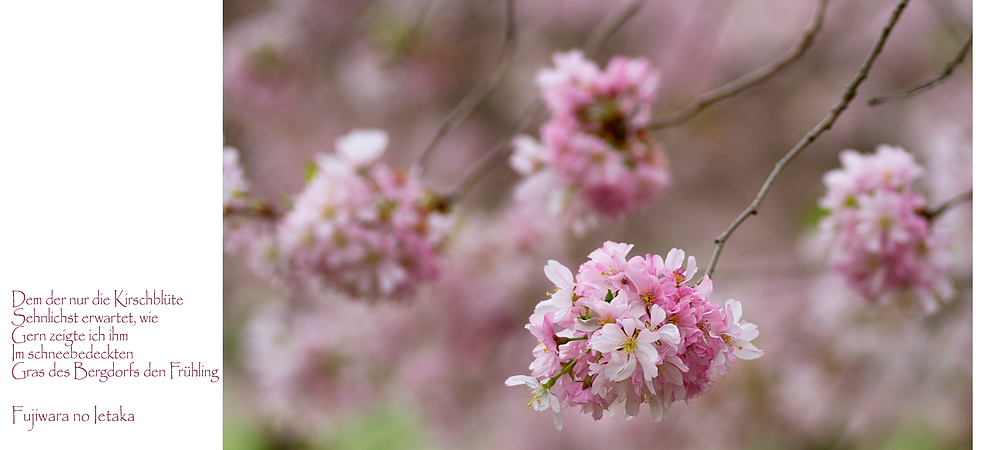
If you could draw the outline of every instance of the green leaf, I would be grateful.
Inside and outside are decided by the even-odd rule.
[[[318,170],[317,164],[313,161],[308,161],[305,166],[304,175],[305,182],[308,183],[314,178]]]

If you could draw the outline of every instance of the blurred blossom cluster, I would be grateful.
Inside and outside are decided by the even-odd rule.
[[[742,307],[739,301],[730,298],[723,307],[710,301],[712,282],[707,276],[695,288],[686,285],[697,270],[693,256],[684,268],[684,251],[672,248],[665,259],[659,255],[636,256],[626,260],[631,245],[609,241],[592,253],[575,278],[568,268],[551,259],[545,269],[546,276],[558,287],[550,299],[539,302],[526,327],[539,342],[533,351],[535,359],[530,366],[531,376],[518,375],[507,378],[506,385],[528,385],[532,398],[531,403],[538,411],[551,407],[556,414],[556,427],[562,429],[561,408],[578,405],[596,419],[602,418],[605,411],[628,418],[637,415],[641,404],[646,403],[653,421],[659,422],[672,402],[679,400],[690,401],[707,392],[712,384],[710,373],[727,374],[736,358],[755,359],[764,354],[750,342],[759,335],[756,325],[741,321]]]
[[[264,243],[266,256],[258,254],[254,258],[266,258],[257,266],[270,266],[260,271],[268,278],[278,277],[283,284],[319,292],[334,291],[356,298],[409,298],[421,283],[434,279],[439,273],[439,255],[450,227],[450,218],[441,212],[442,208],[434,193],[424,188],[411,173],[391,169],[381,158],[388,143],[388,136],[380,130],[356,130],[336,141],[336,153],[324,153],[317,156],[314,171],[306,187],[296,198],[292,209],[275,224],[272,235],[250,238]],[[239,172],[238,168],[227,168],[231,172]],[[232,150],[226,149],[227,161]]]
[[[849,149],[841,153],[843,168],[828,172],[824,177],[827,193],[819,202],[820,206],[829,210],[831,214],[820,223],[821,237],[830,247],[830,266],[845,277],[853,288],[868,300],[887,302],[891,299],[910,296],[929,314],[937,310],[936,296],[949,301],[954,293],[949,278],[948,256],[945,249],[948,237],[940,227],[933,227],[925,212],[927,206],[924,197],[914,192],[911,185],[924,171],[903,148],[882,145],[876,148],[875,154],[863,155]]]
[[[261,309],[247,325],[246,334],[248,352],[246,356],[247,368],[254,375],[256,391],[262,404],[285,424],[305,433],[327,425],[330,412],[363,405],[379,397],[374,384],[398,356],[399,348],[391,341],[407,336],[405,327],[372,332],[376,323],[388,326],[401,323],[404,312],[385,306],[374,309],[342,297],[335,302],[326,302],[321,307],[304,309],[303,305],[292,303],[272,303]]]
[[[541,143],[525,135],[514,138],[510,164],[517,172],[528,177],[518,188],[518,196],[549,199],[549,216],[575,218],[573,230],[581,235],[596,216],[615,218],[638,212],[661,195],[670,182],[666,158],[662,148],[654,139],[649,126],[658,84],[658,76],[646,59],[613,58],[603,72],[579,50],[553,55],[555,68],[541,70],[535,79],[551,117],[540,128]]]
[[[972,436],[972,204],[967,200],[931,217],[938,206],[971,190],[971,52],[946,80],[929,90],[872,107],[866,98],[912,87],[939,73],[971,32],[971,0],[910,2],[848,110],[778,176],[757,214],[738,226],[714,266],[698,268],[717,249],[714,240],[745,209],[779,159],[831,110],[877,39],[896,1],[843,0],[827,4],[822,27],[803,56],[755,86],[700,110],[688,120],[665,127],[659,124],[718,87],[760,69],[797,43],[816,14],[820,0],[661,2],[621,1],[227,0],[224,4],[223,174],[226,440],[253,448],[532,449],[618,447],[825,449],[970,448]],[[495,74],[500,82],[463,120],[442,128],[457,105]],[[506,38],[508,4],[513,4],[515,47],[503,72],[494,72]],[[596,48],[591,40],[637,2],[640,8]],[[535,410],[552,409],[559,432]],[[556,261],[585,261],[575,271]],[[842,148],[876,149],[867,155]]]
[[[438,254],[450,225],[448,217],[439,212],[433,193],[424,189],[410,173],[393,170],[379,160],[389,140],[383,131],[353,131],[337,141],[337,154],[319,154],[315,174],[295,201],[295,205],[277,226],[278,250],[287,261],[293,276],[306,285],[332,288],[360,298],[404,297],[411,295],[419,283],[436,278],[439,268]]]

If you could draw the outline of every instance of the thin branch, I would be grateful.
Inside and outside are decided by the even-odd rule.
[[[518,115],[499,141],[487,152],[473,168],[466,172],[452,190],[444,196],[444,203],[449,206],[461,200],[473,186],[477,182],[496,165],[506,157],[511,147],[510,141],[514,136],[522,131],[524,126],[531,121],[527,120],[538,113],[543,105],[542,100],[536,96],[532,102]],[[635,15],[645,0],[634,0],[629,5],[611,19],[605,21],[608,25],[603,27],[599,25],[586,40],[591,50],[598,53],[613,35],[617,31],[631,18]],[[594,54],[587,53],[591,58]]]
[[[812,45],[822,25],[829,0],[819,0],[816,12],[810,25],[795,46],[777,59],[733,81],[715,89],[702,94],[694,101],[682,109],[662,118],[655,119],[650,126],[654,129],[662,129],[684,123],[708,107],[717,102],[735,95],[761,83],[779,72],[801,57]]]
[[[870,98],[867,103],[871,106],[875,106],[889,101],[893,99],[903,98],[915,95],[919,93],[927,90],[941,83],[951,76],[955,68],[962,63],[971,47],[972,41],[972,35],[971,33],[957,54],[951,61],[947,63],[942,72],[937,76],[909,90],[898,91]]]
[[[624,8],[618,15],[608,18],[603,21],[596,27],[594,32],[590,34],[583,47],[584,53],[593,56],[598,55],[604,48],[612,36],[630,19],[637,13],[644,3],[644,0],[634,0]]]
[[[811,130],[780,160],[776,164],[757,195],[750,205],[734,220],[724,232],[715,239],[716,247],[704,276],[711,277],[725,243],[738,226],[751,215],[756,215],[761,202],[770,189],[776,177],[790,161],[824,132],[830,129],[835,122],[857,94],[858,87],[867,77],[871,67],[875,60],[881,52],[888,37],[909,0],[899,0],[888,21],[883,28],[879,38],[869,53],[856,76],[847,86],[841,100],[822,121]]]
[[[955,197],[936,208],[923,211],[920,214],[928,219],[928,221],[933,221],[942,214],[947,211],[967,201],[971,201],[973,197],[973,191],[970,190]]]
[[[229,217],[238,216],[252,218],[258,218],[270,221],[277,221],[279,214],[276,210],[265,201],[261,199],[257,199],[251,204],[243,205],[235,207],[226,205],[223,209],[223,217]]]
[[[534,117],[541,109],[543,102],[536,97],[529,106],[522,111],[508,128],[499,141],[465,174],[451,191],[444,196],[444,204],[449,205],[457,203],[470,191],[472,186],[477,182],[497,164],[503,160],[507,155],[511,139],[523,130],[524,126],[530,122],[529,118]]]
[[[432,140],[419,156],[414,166],[416,176],[422,175],[430,158],[445,136],[469,116],[489,95],[499,82],[506,70],[515,48],[516,34],[514,0],[507,0],[504,39],[503,45],[498,59],[491,72],[486,75],[459,103],[455,108],[445,119],[440,128]]]

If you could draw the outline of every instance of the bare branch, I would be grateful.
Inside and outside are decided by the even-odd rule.
[[[263,199],[255,199],[250,203],[234,207],[235,206],[225,206],[223,209],[223,217],[238,217],[257,218],[269,221],[277,221],[279,217],[279,213]]]
[[[820,32],[829,0],[819,0],[816,12],[809,27],[794,47],[767,65],[761,67],[733,81],[715,89],[702,94],[693,102],[689,104],[682,109],[662,118],[654,119],[651,125],[651,129],[661,129],[677,125],[686,122],[706,108],[717,102],[735,95],[761,83],[799,59],[814,42],[816,34]]]
[[[603,21],[596,27],[594,32],[590,34],[583,47],[584,52],[593,57],[599,54],[604,48],[612,36],[630,19],[636,14],[644,3],[644,0],[634,0],[624,8],[620,13],[614,16],[610,16]]]
[[[531,123],[529,119],[540,111],[544,103],[536,97],[532,102],[515,120],[508,128],[499,141],[464,175],[443,201],[448,205],[454,204],[461,200],[466,195],[473,185],[477,182],[496,165],[502,161],[507,156],[511,139],[516,135],[521,132],[526,124]]]
[[[951,76],[955,68],[962,63],[971,47],[972,41],[972,34],[970,34],[956,56],[947,64],[939,75],[909,90],[898,91],[870,98],[867,103],[871,106],[875,106],[889,101],[893,99],[903,98],[918,94],[931,88],[944,81]]]
[[[927,221],[933,221],[942,214],[947,211],[967,201],[971,201],[973,197],[973,191],[970,190],[955,197],[941,205],[935,208],[921,212],[921,214],[929,220]]]
[[[704,276],[711,277],[725,243],[738,226],[751,215],[756,215],[761,202],[770,189],[776,177],[792,159],[813,142],[824,132],[830,129],[835,122],[857,94],[858,87],[867,77],[871,67],[875,60],[881,52],[888,37],[909,0],[899,0],[888,21],[884,26],[879,38],[869,53],[856,76],[847,86],[841,100],[822,121],[811,130],[780,160],[776,164],[757,195],[750,205],[734,220],[724,232],[715,239],[716,247]]]
[[[489,95],[499,82],[506,70],[515,48],[516,34],[514,4],[514,0],[507,0],[504,39],[503,45],[498,59],[491,72],[486,75],[459,103],[455,108],[445,119],[440,128],[432,140],[419,156],[414,166],[414,170],[417,176],[422,175],[429,159],[445,136],[469,116]]]

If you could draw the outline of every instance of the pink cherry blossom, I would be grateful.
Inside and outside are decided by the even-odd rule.
[[[597,419],[604,417],[604,412],[629,418],[638,414],[641,404],[648,403],[652,420],[661,420],[671,403],[678,400],[690,401],[711,389],[713,372],[725,377],[736,358],[755,359],[764,353],[750,342],[759,335],[756,325],[742,320],[742,304],[731,298],[724,307],[709,301],[713,285],[707,277],[695,288],[682,283],[696,271],[695,258],[689,257],[687,268],[681,268],[685,253],[672,249],[666,260],[658,255],[626,257],[633,246],[609,241],[589,255],[590,259],[581,265],[576,278],[563,265],[551,259],[545,267],[545,273],[559,288],[552,298],[540,302],[526,327],[539,342],[533,351],[535,359],[529,367],[533,377],[517,378],[517,383],[530,385],[533,397],[546,399],[535,406],[558,402],[560,409],[577,406]],[[554,395],[544,389],[557,386],[561,389]],[[574,294],[555,300],[556,295],[563,292]],[[558,313],[568,315],[564,320],[554,320]]]
[[[538,346],[533,350],[533,354],[536,358],[529,367],[533,376],[545,376],[549,377],[553,376],[561,370],[558,348],[556,337],[552,322],[553,318],[553,313],[548,313],[543,315],[535,314],[529,317],[529,323],[526,327],[538,341]]]
[[[656,374],[655,366],[660,361],[660,356],[652,344],[660,339],[658,333],[638,327],[634,318],[627,318],[622,321],[621,326],[612,323],[606,324],[590,338],[590,347],[610,357],[610,361],[605,366],[605,370],[611,381],[621,381],[631,377],[638,363],[644,378],[648,381]]]
[[[588,210],[603,217],[612,218],[637,212],[659,197],[670,184],[667,161],[662,148],[653,138],[649,126],[652,104],[656,97],[659,76],[645,59],[613,58],[602,72],[595,63],[585,59],[581,51],[575,50],[553,56],[555,67],[541,70],[535,80],[553,117],[540,127],[540,142],[527,136],[518,136],[513,141],[514,150],[510,162],[517,172],[530,177],[550,172],[558,182],[555,186],[530,182],[534,196],[545,196],[545,189],[555,190],[582,200]],[[562,209],[558,213],[586,213],[582,211]]]
[[[535,309],[535,314],[550,312],[555,312],[555,316],[554,320],[558,322],[562,321],[568,316],[573,305],[573,300],[575,284],[573,279],[573,275],[568,268],[553,260],[549,260],[544,269],[546,275],[556,286],[556,292],[552,294],[550,299],[540,302]]]
[[[729,373],[729,362],[735,362],[736,358],[747,360],[756,359],[763,355],[762,351],[758,349],[750,342],[760,334],[756,325],[740,320],[742,315],[742,305],[738,300],[730,299],[725,303],[726,318],[723,329],[709,333],[714,337],[720,337],[727,345],[723,352],[717,356],[716,365],[721,376]]]
[[[277,225],[277,243],[282,256],[288,260],[293,280],[317,289],[339,291],[355,297],[405,297],[413,293],[420,282],[435,279],[439,271],[439,254],[450,225],[450,219],[436,209],[433,194],[422,187],[412,174],[392,169],[379,159],[389,139],[382,131],[354,131],[337,141],[337,153],[317,156],[317,173],[296,199],[294,208]]]
[[[841,153],[842,168],[828,172],[824,177],[827,193],[818,203],[831,212],[820,224],[820,237],[828,249],[830,266],[844,278],[854,291],[870,302],[887,302],[892,300],[917,303],[927,314],[937,310],[938,300],[950,300],[953,292],[947,277],[949,269],[944,247],[948,242],[947,232],[932,228],[929,219],[921,213],[927,208],[925,198],[912,190],[911,183],[923,173],[923,169],[902,148],[883,145],[877,148],[875,154],[863,155],[849,149]]]
[[[531,396],[531,401],[527,404],[539,412],[551,408],[555,414],[555,426],[557,430],[561,430],[563,425],[560,402],[556,396],[551,392],[549,387],[539,382],[536,378],[522,375],[510,376],[505,382],[505,386],[515,386],[522,385],[526,386]]]

